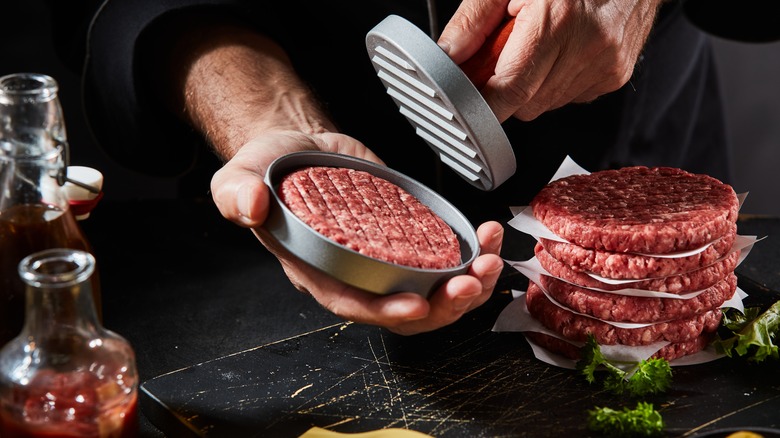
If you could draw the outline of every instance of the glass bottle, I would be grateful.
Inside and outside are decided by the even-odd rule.
[[[95,258],[89,253],[79,250],[56,248],[35,253],[23,259],[19,264],[18,273],[26,285],[25,323],[22,332],[0,350],[0,436],[4,438],[105,438],[123,438],[136,436],[138,432],[137,405],[138,380],[133,349],[124,338],[102,327],[98,320],[92,298],[90,278],[95,270]]]
[[[62,247],[90,251],[90,247],[68,206],[68,201],[62,187],[66,180],[67,150],[66,135],[56,81],[49,76],[30,73],[19,73],[0,77],[0,347],[20,332],[24,315],[24,287],[17,273],[18,262],[25,256],[44,249]],[[94,300],[100,317],[101,302],[98,279],[95,274],[93,288]]]

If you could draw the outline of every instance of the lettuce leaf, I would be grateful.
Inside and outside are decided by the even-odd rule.
[[[721,337],[714,342],[717,351],[725,354],[730,357],[746,357],[749,361],[761,362],[769,358],[780,359],[780,349],[776,343],[780,327],[780,301],[777,301],[764,312],[753,318],[755,312],[747,308],[745,314],[727,317],[724,321],[724,325],[732,331],[731,336]]]

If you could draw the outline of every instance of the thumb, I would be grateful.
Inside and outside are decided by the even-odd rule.
[[[269,204],[269,190],[260,175],[248,169],[240,168],[235,162],[229,161],[226,165],[215,173],[211,181],[211,192],[216,205],[222,215],[227,219],[239,225],[246,227],[256,227],[262,225],[267,216]]]
[[[439,45],[456,64],[461,64],[477,52],[487,39],[495,30],[507,15],[507,0],[468,0],[462,2],[453,16],[445,27],[438,41]]]

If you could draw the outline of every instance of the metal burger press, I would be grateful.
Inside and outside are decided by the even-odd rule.
[[[479,253],[479,242],[470,221],[446,199],[418,182],[392,169],[350,156],[323,152],[299,152],[283,156],[274,161],[267,170],[265,180],[272,194],[268,216],[261,231],[304,262],[349,285],[377,294],[410,291],[426,297],[449,278],[466,273]],[[500,124],[472,81],[441,49],[431,38],[407,20],[392,14],[367,33],[366,44],[369,56],[387,92],[424,141],[436,152],[440,159],[465,180],[482,190],[493,190],[515,173],[516,163],[512,148]],[[281,199],[278,191],[283,177],[299,169],[311,166],[349,168],[364,171],[393,183],[413,195],[447,223],[458,237],[462,262],[457,266],[445,269],[424,269],[400,265],[370,257],[341,245],[319,233],[294,214]]]
[[[369,56],[378,76],[401,112],[415,128],[417,134],[430,146],[440,159],[466,181],[479,188],[488,191],[496,188],[516,172],[516,160],[512,147],[501,125],[473,82],[431,38],[409,21],[391,14],[367,33],[366,44]],[[483,62],[480,55],[501,52],[494,49],[503,45],[512,21],[504,24],[486,43],[477,55],[464,64],[469,71],[482,71],[492,73],[495,60],[484,59],[485,65],[466,65]]]

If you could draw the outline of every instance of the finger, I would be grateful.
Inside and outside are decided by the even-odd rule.
[[[353,288],[327,277],[316,280],[306,282],[314,288],[307,290],[321,305],[334,314],[347,320],[359,323],[385,327],[392,329],[398,327],[411,327],[418,321],[423,321],[429,317],[431,305],[425,298],[415,293],[409,292],[396,293],[391,295],[379,295]],[[428,324],[420,324],[421,330],[393,330],[401,334],[412,334],[431,329]],[[295,285],[298,277],[288,272],[289,276]]]
[[[572,60],[571,57],[561,56],[540,88],[533,100],[512,115],[521,120],[532,120],[544,113],[561,107],[574,101],[577,97],[591,86],[592,81],[584,72],[586,66],[576,65],[564,59]]]
[[[418,320],[408,321],[395,326],[387,326],[390,330],[398,334],[409,335],[438,329],[453,323],[462,317],[465,313],[474,309],[485,303],[490,297],[503,267],[503,261],[496,254],[487,254],[476,259],[469,270],[469,275],[465,275],[454,277],[432,295],[430,299],[430,308],[426,317]]]
[[[388,327],[398,326],[428,317],[430,305],[424,297],[411,292],[388,295],[379,295],[354,288],[309,266],[270,239],[262,230],[253,230],[267,248],[277,257],[291,282],[298,289],[308,293],[322,306],[336,315],[347,320],[359,323]]]
[[[504,229],[500,223],[495,221],[489,221],[480,225],[477,230],[477,236],[480,244],[481,254],[500,254],[503,241]]]
[[[460,275],[452,278],[436,291],[432,295],[429,299],[429,311],[425,318],[417,320],[404,322],[393,326],[386,326],[389,330],[402,335],[410,335],[434,330],[450,324],[456,321],[472,307],[472,302],[483,293],[482,286],[477,278],[467,275]]]
[[[283,250],[275,252],[291,281],[298,289],[307,291],[324,307],[333,313],[345,319],[360,323],[382,326],[398,334],[409,335],[434,330],[454,322],[466,312],[484,303],[490,296],[503,266],[503,261],[495,254],[500,251],[503,229],[498,222],[489,222],[479,227],[478,233],[485,254],[480,256],[473,262],[468,275],[463,275],[453,278],[432,295],[429,301],[415,293],[401,293],[385,296],[377,295],[355,289],[299,263],[295,263]]]
[[[470,269],[469,274],[480,281],[482,288],[481,293],[473,299],[466,311],[472,310],[482,305],[490,298],[502,271],[504,267],[504,262],[498,255],[490,254],[489,255],[481,256],[475,260]]]
[[[541,23],[534,21],[535,14],[533,9],[525,9],[517,17],[511,34],[498,60],[495,70],[495,75],[491,77],[481,91],[486,101],[501,123],[517,112],[529,114],[522,120],[532,120],[532,114],[538,114],[539,101],[535,101],[538,92],[558,59],[560,49],[552,38],[542,38]]]
[[[320,133],[317,137],[320,150],[353,156],[360,158],[382,165],[385,163],[375,154],[358,140],[340,133]]]
[[[425,319],[429,316],[430,305],[428,301],[420,295],[410,292],[398,293],[390,295],[378,295],[343,285],[329,288],[326,292],[317,283],[317,289],[309,291],[326,309],[343,318],[354,322],[385,327],[399,327],[409,323]]]
[[[211,192],[216,205],[223,217],[239,225],[246,227],[258,227],[266,220],[269,202],[269,192],[261,176],[255,172],[243,169],[233,162],[229,162],[215,173],[211,181]]]
[[[482,288],[481,293],[473,298],[467,309],[469,311],[483,304],[488,300],[504,267],[504,263],[500,256],[499,257],[503,240],[504,230],[501,224],[495,221],[491,221],[481,224],[477,231],[478,239],[480,242],[481,254],[470,266],[468,274],[478,280],[481,284]]]
[[[480,243],[481,255],[475,259],[469,269],[468,275],[455,277],[434,293],[430,299],[430,310],[426,318],[388,327],[392,331],[401,334],[412,334],[437,329],[450,324],[458,319],[465,313],[481,305],[488,300],[503,268],[503,261],[498,255],[501,249],[504,231],[502,225],[495,221],[489,221],[480,225],[477,230],[478,239]]]
[[[473,0],[462,2],[444,29],[438,41],[439,46],[445,51],[456,64],[461,64],[477,52],[486,40],[506,17],[508,0]]]

